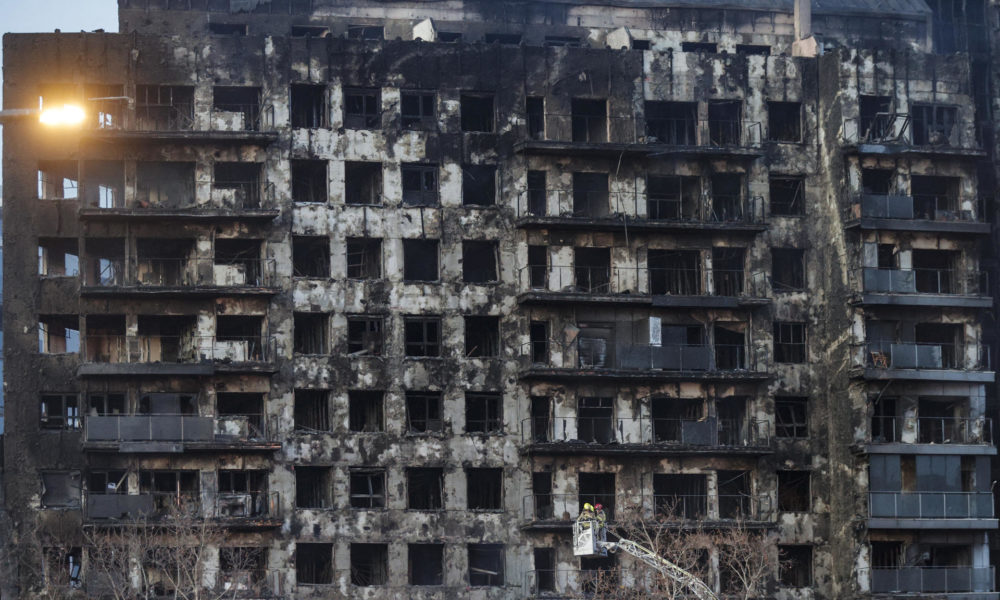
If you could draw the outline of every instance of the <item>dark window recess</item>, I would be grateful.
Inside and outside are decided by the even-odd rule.
[[[535,589],[533,592],[543,593],[556,591],[556,577],[555,548],[533,548],[533,563],[535,575]]]
[[[261,183],[262,163],[220,162],[214,164],[214,173],[213,188],[219,190],[227,190],[232,196],[232,201],[237,207],[248,208],[261,207]]]
[[[911,180],[911,189],[914,202],[914,217],[918,219],[940,219],[953,220],[958,215],[961,178],[941,176],[920,176],[912,175]]]
[[[330,467],[322,467],[300,466],[296,465],[294,469],[296,489],[296,508],[327,508],[331,507],[332,476]]]
[[[551,471],[541,471],[532,473],[532,493],[534,516],[534,520],[545,520],[554,518],[554,505],[552,491],[553,479],[553,475]]]
[[[800,249],[778,248],[772,248],[771,252],[772,264],[772,275],[771,279],[774,292],[801,290],[805,288],[805,273],[804,250]]]
[[[290,90],[290,101],[291,123],[292,127],[305,128],[319,128],[328,126],[326,95],[326,87],[321,85],[293,84]]]
[[[438,165],[414,164],[402,164],[401,171],[403,202],[404,206],[435,206],[439,203],[438,194]]]
[[[708,121],[710,144],[714,146],[728,146],[739,145],[743,139],[742,132],[742,101],[718,100],[720,101],[709,101],[708,108]]]
[[[768,101],[768,137],[769,141],[786,142],[802,142],[802,129],[801,102],[784,102]]]
[[[377,508],[386,508],[386,490],[385,486],[386,474],[384,469],[365,469],[359,468],[350,470],[350,500],[352,508],[372,509]]]
[[[112,416],[126,413],[126,398],[124,393],[96,393],[88,395],[87,403],[90,410],[100,416]]]
[[[383,328],[384,318],[358,315],[347,317],[348,333],[348,354],[355,356],[359,355],[370,356],[381,356],[383,349]]]
[[[701,295],[702,285],[701,252],[696,250],[676,250],[648,249],[647,253],[650,293],[654,295]]]
[[[439,317],[404,317],[405,351],[407,357],[438,357],[441,353],[441,322]]]
[[[328,315],[321,313],[294,313],[293,318],[294,335],[293,350],[295,354],[326,354],[328,346]]]
[[[705,401],[701,399],[683,399],[663,397],[651,398],[651,413],[653,429],[653,438],[655,442],[668,442],[673,443],[684,442],[691,443],[697,441],[702,444],[712,442],[712,438],[699,431],[684,431],[686,423],[702,421],[705,414]],[[687,335],[688,341],[700,339],[703,329],[699,326],[688,326],[689,331]],[[678,339],[683,339],[678,335],[674,335]]]
[[[803,439],[808,437],[808,397],[775,397],[775,403],[776,437],[783,438]]]
[[[744,188],[742,175],[736,173],[716,173],[711,176],[712,203],[711,210],[711,220],[716,221],[726,222],[743,220],[745,215],[743,197]]]
[[[546,289],[548,280],[548,246],[530,245],[528,248],[528,270],[529,284],[532,289]]]
[[[720,518],[724,519],[751,518],[754,514],[750,493],[751,489],[750,471],[741,471],[719,470],[717,474]]]
[[[528,171],[527,180],[527,210],[529,214],[541,216],[547,214],[546,171]]]
[[[805,211],[804,194],[805,189],[803,177],[785,177],[771,176],[769,180],[770,212],[773,215],[790,216],[803,215]]]
[[[294,203],[326,203],[328,198],[327,191],[327,162],[319,160],[291,160],[291,176],[292,198]]]
[[[576,287],[578,291],[590,293],[608,293],[610,289],[611,276],[610,257],[610,248],[574,247],[574,274]]]
[[[246,24],[209,22],[208,26],[209,32],[213,34],[220,35],[246,36],[248,29]]]
[[[79,353],[80,347],[80,338],[79,317],[75,315],[39,315],[39,320],[37,332],[39,337],[39,352],[49,354]]]
[[[142,130],[166,130],[189,129],[193,127],[194,88],[188,86],[136,85],[136,128]]]
[[[84,161],[81,171],[81,200],[85,206],[93,208],[121,208],[125,206],[124,195],[124,163],[120,161]],[[136,129],[141,126],[137,122]]]
[[[384,421],[384,393],[380,391],[369,391],[353,390],[348,392],[349,416],[349,429],[354,432],[381,432],[385,430]]]
[[[614,473],[590,473],[580,472],[578,476],[578,487],[579,491],[578,498],[580,511],[585,503],[594,504],[598,503],[602,504],[608,520],[614,520],[615,499],[616,489]]]
[[[544,41],[544,46],[551,47],[581,47],[581,40],[579,37],[561,36],[545,36]]]
[[[326,543],[304,543],[298,542],[295,548],[295,557],[296,579],[298,584],[333,584],[332,551],[332,544]]]
[[[491,206],[496,204],[496,181],[497,167],[493,165],[478,165],[464,164],[463,169],[462,189],[463,199],[463,204],[467,206]]]
[[[715,296],[739,296],[743,294],[745,274],[744,272],[746,248],[714,247],[712,251],[712,277]]]
[[[442,413],[443,415],[442,397],[441,392],[406,392],[407,421],[409,433],[441,432],[443,428]]]
[[[649,40],[633,39],[632,42],[632,50],[639,50],[641,51],[650,50],[651,45]]]
[[[674,145],[693,145],[697,143],[696,133],[697,127],[697,102],[687,102],[646,101],[644,110],[646,122],[646,130],[647,142]]]
[[[649,176],[647,180],[647,211],[649,219],[660,220],[696,220],[702,218],[702,187],[699,177]]]
[[[777,471],[778,491],[778,510],[789,512],[807,512],[811,511],[810,490],[810,471]]]
[[[573,215],[581,217],[598,218],[607,216],[611,212],[609,204],[609,178],[607,173],[573,172]]]
[[[490,33],[486,33],[484,37],[485,43],[490,44],[497,43],[503,45],[519,45],[521,42],[521,34]]]
[[[502,413],[502,396],[498,393],[466,392],[465,397],[465,432],[470,433],[501,433],[503,428]]]
[[[500,544],[468,544],[469,584],[474,587],[502,587],[504,583],[505,562],[504,557],[504,546]]]
[[[41,507],[46,508],[79,508],[81,499],[81,477],[79,471],[42,471],[41,476],[42,487],[41,494]]]
[[[239,86],[218,86],[213,89],[213,107],[215,111],[238,113],[242,115],[243,128],[247,130],[256,130],[260,128],[261,106],[261,89],[257,87]]]
[[[503,482],[503,468],[467,468],[466,472],[467,490],[467,507],[471,510],[502,510]]]
[[[384,39],[384,29],[382,26],[368,25],[356,25],[348,27],[347,36],[348,39],[357,40],[380,40]]]
[[[493,132],[495,119],[494,108],[494,97],[490,95],[463,95],[460,98],[461,125],[462,131],[471,132]]]
[[[571,100],[572,141],[577,142],[608,142],[607,111],[607,101],[603,99],[586,99],[576,98]]]
[[[291,37],[314,37],[321,38],[330,36],[330,31],[328,27],[320,26],[312,26],[292,25],[290,33]]]
[[[544,105],[544,99],[541,97],[527,97],[525,106],[528,135],[529,139],[538,140],[544,139],[545,124]]]
[[[463,281],[467,283],[483,283],[494,282],[498,280],[497,266],[498,262],[498,247],[496,242],[490,241],[464,241],[462,246],[463,250]]]
[[[439,510],[443,508],[444,471],[440,468],[410,468],[406,470],[407,480],[408,508],[418,510]]]
[[[551,415],[551,398],[547,396],[531,396],[530,400],[531,404],[531,419],[532,439],[535,443],[548,441],[552,438],[550,430],[552,422]]]
[[[713,53],[717,53],[717,43],[699,42],[681,42],[681,51],[686,52]]]
[[[758,45],[736,44],[736,51],[737,55],[752,55],[769,56],[771,52],[771,47],[766,45]]]
[[[779,584],[784,587],[805,588],[812,586],[812,547],[804,545],[778,545],[779,563]],[[897,562],[893,567],[899,567]]]
[[[382,205],[382,164],[370,162],[345,162],[345,175],[344,198],[345,204],[352,205]]]
[[[329,239],[324,236],[292,236],[292,249],[293,275],[299,277],[313,277],[326,278],[330,276],[330,258]]]
[[[264,425],[264,395],[260,393],[221,393],[216,393],[216,409],[219,417],[237,417],[246,421],[248,430],[246,435],[251,439],[262,439],[267,432]]]
[[[46,547],[41,549],[45,564],[42,574],[46,585],[68,590],[73,589],[79,589],[81,585],[82,548],[78,547],[69,548],[65,547]]]
[[[361,238],[348,238],[346,242],[347,275],[348,279],[379,279],[382,275],[382,243],[381,239]]]
[[[123,470],[103,470],[99,471],[91,470],[88,475],[87,480],[87,489],[89,494],[123,494],[127,493],[127,471]]]
[[[499,317],[489,316],[468,316],[464,317],[465,325],[465,356],[470,357],[494,357],[499,356],[500,348],[500,328]]]
[[[381,128],[381,97],[378,89],[344,89],[344,126],[349,129],[376,129]]]
[[[795,322],[774,322],[774,360],[778,363],[806,363],[806,324]]]
[[[895,135],[894,128],[895,119],[891,111],[892,97],[885,96],[859,95],[859,111],[860,115],[859,132],[861,140],[871,142],[884,141]]]
[[[410,585],[419,586],[425,586],[442,585],[444,581],[443,574],[443,564],[444,544],[408,544],[408,581]]]
[[[424,282],[435,281],[439,280],[438,257],[439,240],[415,239],[403,239],[403,279],[407,282]]]
[[[531,357],[533,364],[547,364],[549,361],[549,342],[548,338],[549,324],[547,321],[531,321],[529,329],[529,337],[531,348]]]
[[[607,444],[616,439],[613,424],[613,397],[581,397],[578,399],[577,418],[578,438],[583,441]]]
[[[81,411],[77,394],[43,394],[40,399],[40,428],[45,429],[81,429]]]
[[[329,392],[325,390],[318,390],[296,389],[294,393],[294,426],[296,431],[313,432],[324,432],[332,430],[329,415]]]
[[[407,128],[430,129],[436,124],[435,96],[434,92],[401,92],[401,127]]]
[[[669,519],[696,519],[703,518],[707,510],[707,479],[705,475],[682,474],[653,474],[653,486],[655,506],[658,517],[665,517]]]
[[[457,43],[461,42],[463,38],[463,34],[459,32],[448,32],[438,31],[437,34],[437,41],[444,43]]]
[[[953,106],[944,106],[920,104],[915,104],[911,107],[913,139],[914,145],[956,145],[960,140],[954,135],[957,122],[957,108]]]
[[[599,589],[620,589],[618,563],[616,555],[607,556],[580,557],[580,568],[581,586],[586,597],[594,597]]]

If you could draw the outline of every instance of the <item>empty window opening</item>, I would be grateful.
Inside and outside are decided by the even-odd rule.
[[[165,415],[198,415],[197,395],[185,393],[148,393],[140,396],[136,408],[137,414],[146,415],[158,414]]]
[[[78,243],[76,238],[39,238],[38,247],[39,268],[38,272],[40,276],[49,277],[66,277],[79,275],[79,257],[77,248]]]
[[[467,490],[467,507],[471,510],[501,510],[503,493],[503,468],[467,468],[466,472]]]
[[[348,354],[355,356],[381,356],[383,349],[383,330],[384,318],[375,316],[356,315],[347,317],[348,333]]]
[[[959,217],[959,192],[961,188],[961,178],[957,177],[935,176],[919,176],[913,175],[911,179],[911,187],[914,204],[914,218],[918,219],[939,220],[953,220]]]
[[[381,97],[379,89],[344,89],[344,126],[349,129],[381,129]]]
[[[544,103],[544,98],[540,97],[529,97],[526,98],[526,114],[527,128],[529,139],[538,140],[544,139],[545,126]]]
[[[465,432],[470,433],[501,433],[503,428],[502,413],[502,397],[500,393],[466,392],[465,397]]]
[[[87,406],[91,415],[102,416],[112,416],[126,413],[126,398],[124,393],[94,393],[88,395],[87,402]]]
[[[596,218],[607,216],[611,211],[609,206],[608,177],[607,173],[594,173],[574,172],[573,177],[573,216]]]
[[[191,348],[191,341],[196,337],[197,320],[195,316],[138,315],[138,332],[142,362],[180,362],[193,360],[195,348]],[[88,325],[94,318],[88,317]],[[102,328],[111,328],[102,323]],[[124,317],[118,322],[123,324]]]
[[[401,172],[403,199],[403,205],[416,207],[435,206],[439,203],[438,192],[438,165],[416,164],[402,164]]]
[[[974,432],[969,431],[968,403],[966,398],[957,398],[933,396],[918,398],[918,413],[917,430],[919,443],[961,443],[971,437],[975,437]]]
[[[294,313],[293,318],[294,335],[293,346],[294,353],[315,355],[326,354],[328,350],[328,327],[329,319],[326,313]]]
[[[290,32],[291,37],[309,37],[322,38],[330,36],[330,31],[328,27],[320,26],[315,26],[293,25]]]
[[[913,249],[911,255],[912,265],[915,278],[915,288],[918,293],[942,294],[965,293],[972,291],[966,288],[974,287],[974,280],[967,281],[958,277],[959,273],[955,267],[959,264],[961,253],[957,251],[925,250]]]
[[[238,426],[239,436],[248,439],[263,439],[268,433],[265,428],[264,401],[264,393],[230,393],[216,393],[216,407],[218,416],[232,426]],[[245,429],[242,427],[245,422]]]
[[[548,247],[539,245],[529,245],[527,252],[529,285],[533,289],[546,289],[548,286]]]
[[[779,396],[775,398],[775,412],[776,426],[775,430],[777,438],[798,439],[808,438],[808,397]]]
[[[192,205],[194,201],[194,163],[186,162],[141,162],[136,162],[136,190],[135,203],[137,207],[142,209],[153,208],[180,208]]]
[[[333,480],[331,467],[300,466],[296,465],[294,469],[295,476],[296,508],[328,508],[332,506],[332,486]]]
[[[40,428],[49,430],[80,429],[81,425],[81,414],[78,394],[42,394],[40,400]]]
[[[260,87],[238,86],[218,86],[213,88],[213,119],[221,119],[228,122],[235,120],[235,129],[255,131],[261,129],[261,91]],[[220,125],[213,122],[213,127]]]
[[[292,200],[296,203],[315,203],[322,204],[327,202],[327,161],[315,160],[291,160],[291,176]]]
[[[545,36],[543,45],[549,47],[578,47],[582,46],[580,37],[564,36]]]
[[[470,95],[462,94],[460,98],[461,130],[467,132],[493,132],[495,119],[494,108],[494,97],[490,95]]]
[[[704,399],[684,399],[669,397],[656,397],[651,400],[651,411],[654,441],[660,443],[699,443],[703,445],[711,444],[714,440],[714,432],[697,427],[699,423],[710,424],[706,419],[705,403]],[[699,328],[698,334],[702,333]]]
[[[804,177],[793,177],[771,176],[769,180],[770,211],[772,215],[789,216],[803,215],[805,211],[804,194]]]
[[[577,340],[578,366],[588,368],[606,368],[614,364],[613,355],[613,324],[597,323],[580,323],[582,328]]]
[[[347,34],[347,39],[358,40],[380,40],[384,39],[384,29],[382,26],[370,25],[353,25],[348,27]]]
[[[474,587],[502,587],[504,583],[504,546],[500,544],[468,544],[469,584]]]
[[[607,100],[603,99],[589,99],[575,98],[571,100],[572,123],[572,138],[574,142],[608,142]]]
[[[611,279],[610,248],[576,247],[574,251],[574,272],[576,288],[578,291],[592,293],[609,293]]]
[[[462,189],[463,199],[463,204],[467,206],[491,206],[496,204],[496,181],[497,167],[493,165],[480,165],[464,164],[463,169]]]
[[[871,563],[874,568],[888,568],[895,569],[904,564],[905,558],[903,551],[903,543],[899,541],[871,541]]]
[[[541,216],[547,214],[547,204],[546,175],[545,171],[528,171],[527,178],[527,210],[529,214]]]
[[[459,32],[450,32],[438,31],[437,34],[437,41],[444,43],[457,43],[461,42],[463,38],[463,34]]]
[[[402,239],[403,249],[403,279],[407,282],[424,282],[437,281],[439,277],[438,261],[439,249],[439,241],[426,239]]]
[[[964,340],[963,326],[955,324],[927,323],[915,323],[914,328],[914,342],[919,346],[939,348],[941,353],[940,359],[934,359],[927,361],[927,366],[952,369],[963,367],[965,363],[964,348],[962,344]]]
[[[262,240],[246,239],[220,239],[215,240],[215,254],[213,266],[213,281],[218,285],[234,285],[263,286],[268,284],[270,273],[261,257],[263,244]]]
[[[326,278],[330,276],[330,255],[329,238],[322,236],[292,236],[292,248],[293,276],[301,277]]]
[[[290,98],[291,126],[299,128],[316,128],[327,127],[328,123],[327,118],[326,87],[321,85],[293,84],[290,91]]]
[[[896,189],[896,185],[895,181],[896,177],[895,171],[888,169],[862,169],[861,172],[862,185],[864,193],[870,195],[878,195],[882,196],[894,194]]]
[[[700,295],[702,290],[701,253],[695,250],[676,250],[648,249],[647,258],[650,293],[654,295]]]
[[[737,173],[718,173],[711,176],[712,195],[712,211],[711,216],[713,221],[727,222],[732,221],[740,221],[745,218],[743,196],[743,177]]]
[[[774,361],[780,363],[806,363],[806,324],[795,322],[774,322]]]
[[[462,250],[463,281],[467,283],[483,283],[496,282],[498,278],[498,255],[499,251],[497,243],[492,241],[463,241]]]
[[[795,471],[777,471],[778,491],[778,510],[789,512],[807,512],[811,510],[810,491],[810,471]]]
[[[262,204],[262,186],[261,182],[262,170],[262,163],[221,162],[214,165],[213,192],[219,193],[227,207],[232,206],[239,208],[259,208]]]
[[[351,390],[348,394],[349,426],[350,431],[368,433],[385,431],[384,412],[384,393],[380,391],[373,391]]]
[[[746,250],[742,248],[716,247],[712,249],[712,277],[714,294],[718,296],[741,296],[744,291],[744,268],[746,260]]]
[[[711,54],[717,53],[717,43],[699,42],[681,42],[681,48],[682,52],[712,53]]]
[[[209,32],[218,35],[246,36],[248,28],[246,24],[210,22],[208,25]]]
[[[406,351],[406,357],[440,357],[441,329],[441,320],[437,317],[404,317],[404,328]]]
[[[871,436],[873,442],[894,442],[899,440],[898,432],[897,419],[896,398],[884,395],[880,395],[872,401]]]
[[[720,518],[729,519],[752,518],[755,514],[750,494],[751,490],[751,476],[749,471],[739,471],[719,470],[717,474],[717,480],[719,511]]]
[[[737,55],[750,55],[769,56],[771,52],[770,46],[764,45],[759,45],[737,44],[736,47],[736,51]]]
[[[496,33],[486,33],[484,37],[485,44],[490,44],[497,43],[503,45],[520,45],[522,37],[520,34]]]
[[[771,280],[774,292],[793,291],[805,289],[805,273],[804,250],[785,248],[771,248],[772,273]]]
[[[540,593],[556,591],[556,573],[555,548],[533,548],[533,562],[535,577],[534,583],[535,589],[529,591]]]
[[[645,101],[646,132],[647,142],[684,146],[697,144],[696,134],[697,126],[697,102],[688,102]]]
[[[382,272],[382,243],[381,239],[361,238],[348,238],[346,242],[347,275],[348,279],[380,279]]]
[[[651,44],[649,40],[637,39],[633,39],[631,47],[632,50],[638,50],[643,51],[651,49]]]
[[[193,128],[194,90],[193,86],[146,85],[136,85],[135,127],[140,130],[154,130],[165,131],[189,129]]]
[[[960,141],[956,128],[957,118],[957,107],[922,104],[914,104],[911,106],[913,141],[914,145],[926,145],[939,146],[958,145]]]
[[[442,585],[444,581],[443,566],[444,544],[408,544],[408,584],[416,586],[425,586]]]
[[[812,586],[812,547],[804,545],[778,545],[779,563],[779,584],[784,587],[801,588],[807,588]]]
[[[217,515],[221,517],[253,517],[266,516],[268,512],[268,472],[264,470],[240,470],[220,469],[217,474],[218,480]]]
[[[80,177],[81,183],[81,199],[86,207],[108,209],[125,207],[124,192],[124,163],[120,161],[84,161]]]
[[[615,496],[615,473],[586,473],[582,472],[578,474],[579,506],[580,511],[585,503],[590,503],[591,505],[602,504],[608,520],[614,520]]]
[[[408,508],[416,510],[439,510],[443,508],[444,485],[444,472],[442,468],[409,468],[406,470],[407,482]]]
[[[295,547],[295,558],[296,580],[298,584],[315,584],[324,585],[333,583],[333,566],[332,562],[333,550],[332,543],[304,543],[298,542]]]
[[[892,98],[888,96],[859,95],[859,113],[860,117],[859,128],[859,133],[861,141],[874,142],[886,141],[890,138],[895,136],[895,115],[891,112]]]
[[[408,431],[412,433],[424,433],[441,432],[443,428],[443,403],[441,392],[422,391],[424,392],[406,392],[406,403]]]
[[[350,472],[350,499],[352,508],[368,509],[385,508],[386,504],[386,474],[384,469],[352,468]]]
[[[658,516],[670,519],[701,519],[707,514],[707,477],[703,475],[683,474],[653,474],[654,500]]]
[[[726,146],[739,145],[742,141],[742,101],[723,101],[709,101],[708,108],[708,120],[710,143],[714,146]]]
[[[344,199],[346,205],[382,205],[382,164],[375,162],[345,162],[345,176]],[[404,170],[404,190],[405,188],[405,168]]]
[[[465,356],[470,357],[498,357],[500,352],[500,328],[499,317],[485,316],[468,316],[464,318],[465,324]]]
[[[699,177],[660,176],[649,176],[647,180],[647,214],[649,219],[660,220],[696,220],[702,218],[702,188]]]
[[[529,328],[529,338],[531,357],[533,364],[547,364],[549,361],[549,323],[546,321],[531,321]]]
[[[76,508],[80,507],[81,489],[81,480],[79,471],[42,471],[41,476],[42,487],[41,494],[41,507],[46,508]]]
[[[123,470],[90,470],[87,479],[87,493],[91,495],[122,494],[127,493],[127,471]]]
[[[178,286],[191,285],[197,281],[197,264],[193,259],[195,244],[193,239],[139,238],[136,242],[136,276],[139,283],[143,285],[164,286]]]
[[[532,473],[532,495],[534,514],[534,520],[544,520],[554,518],[554,499],[552,493],[553,483],[553,475],[551,471],[541,471]]]
[[[121,238],[104,238],[94,239],[84,239],[84,272],[83,284],[106,286],[123,285],[125,281],[125,240]]]
[[[768,137],[769,141],[786,142],[802,142],[802,129],[801,102],[782,102],[770,101],[767,103],[768,109]]]
[[[294,394],[294,427],[296,431],[305,432],[327,432],[332,430],[330,419],[329,404],[329,392],[324,390],[295,389]]]
[[[536,443],[546,442],[553,438],[551,430],[552,423],[551,414],[551,398],[547,396],[531,396],[530,400],[531,404],[530,412],[532,435],[532,440]]]
[[[80,348],[80,336],[79,317],[75,315],[40,315],[38,325],[39,353],[49,354],[78,353]]]
[[[401,95],[401,124],[403,128],[422,129],[433,129],[436,124],[436,112],[435,107],[436,97],[434,92],[409,92],[403,91]]]
[[[77,199],[79,190],[78,164],[74,161],[40,161],[38,167],[38,199]]]
[[[198,507],[200,502],[200,473],[196,470],[147,470],[139,472],[139,494],[152,494],[156,511],[160,515],[167,515],[178,508],[192,510],[197,514]]]

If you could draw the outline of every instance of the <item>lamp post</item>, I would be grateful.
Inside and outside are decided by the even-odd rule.
[[[65,104],[63,106],[43,109],[14,109],[0,110],[0,124],[33,117],[37,117],[40,123],[47,126],[71,127],[81,125],[85,118],[85,111],[79,105]]]

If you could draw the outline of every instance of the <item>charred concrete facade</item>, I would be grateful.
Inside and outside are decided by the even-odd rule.
[[[936,597],[993,598],[993,370],[983,316],[993,305],[988,265],[991,156],[988,45],[973,43],[997,15],[958,3],[831,1],[800,11],[772,2],[409,2],[120,0],[120,33],[5,35],[5,108],[85,102],[90,119],[82,131],[53,133],[25,123],[4,127],[6,394],[4,497],[18,536],[42,529],[77,531],[163,510],[182,500],[228,529],[228,546],[262,548],[256,574],[279,597],[511,598],[582,595],[585,570],[614,566],[573,558],[569,530],[583,502],[601,502],[614,515],[658,517],[669,505],[671,526],[750,527],[771,531],[786,566],[768,587],[774,598]],[[32,597],[34,581],[10,579],[3,596]],[[210,571],[224,581],[226,562],[212,548]],[[87,586],[88,557],[80,537],[81,584]],[[643,571],[626,569],[622,579],[640,586]],[[711,585],[724,594],[726,576],[714,570]]]

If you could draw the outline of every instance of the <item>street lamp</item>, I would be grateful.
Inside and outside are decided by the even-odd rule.
[[[0,110],[0,124],[8,123],[13,121],[36,116],[41,124],[48,126],[65,127],[72,127],[81,125],[86,118],[86,114],[82,107],[72,104],[64,104],[63,106],[44,109],[16,109]]]

